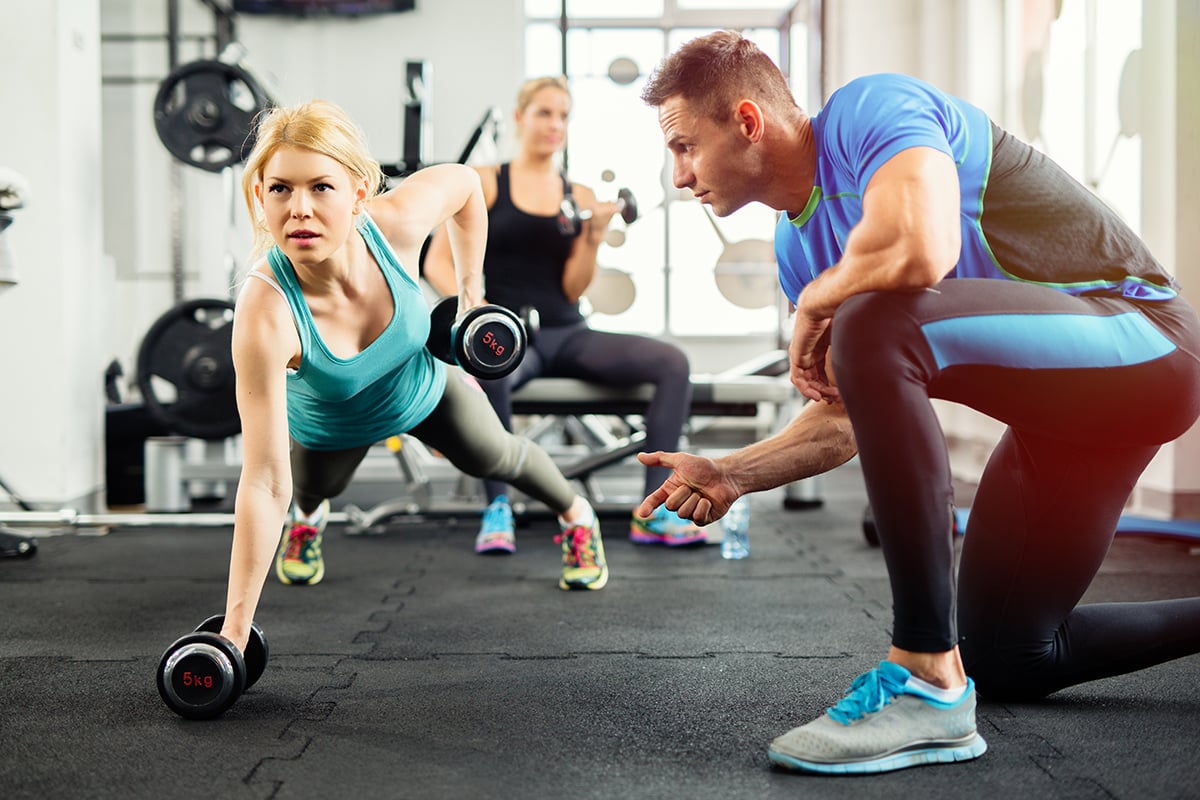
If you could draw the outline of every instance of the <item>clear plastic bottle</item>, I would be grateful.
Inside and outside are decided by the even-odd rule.
[[[721,520],[723,535],[721,546],[721,554],[723,558],[733,560],[746,558],[749,554],[748,532],[750,517],[750,511],[747,497],[743,495],[736,500]]]

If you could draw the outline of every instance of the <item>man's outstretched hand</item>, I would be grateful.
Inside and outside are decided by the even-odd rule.
[[[700,526],[708,525],[722,517],[741,493],[721,468],[711,459],[683,453],[657,451],[637,454],[643,465],[667,467],[673,470],[669,478],[640,504],[634,513],[643,518],[651,516],[656,508],[661,505]]]

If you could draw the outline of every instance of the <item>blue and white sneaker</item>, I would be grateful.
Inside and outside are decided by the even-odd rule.
[[[474,550],[478,554],[510,554],[515,552],[515,536],[513,512],[506,496],[502,495],[491,502],[484,511],[480,530],[475,540]]]
[[[772,762],[786,768],[814,773],[857,774],[886,772],[919,765],[970,760],[981,756],[988,747],[975,728],[976,694],[971,678],[960,696],[951,702],[939,699],[912,683],[910,671],[899,665],[885,660],[879,667],[859,676],[841,701],[816,720],[783,734],[771,743],[768,755]]]

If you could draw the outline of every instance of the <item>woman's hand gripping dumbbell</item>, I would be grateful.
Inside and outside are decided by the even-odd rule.
[[[528,335],[521,318],[509,309],[496,305],[481,305],[458,315],[458,297],[448,296],[435,303],[430,315],[430,331],[426,346],[435,357],[447,363],[459,365],[466,372],[478,378],[493,379],[502,377],[514,371],[523,358],[528,345]]]
[[[258,626],[252,623],[250,635],[244,655],[232,641],[220,635],[225,615],[216,615],[204,621],[195,631],[176,640],[164,653],[159,664],[157,679],[159,693],[166,705],[181,716],[190,719],[209,719],[220,715],[232,705],[244,691],[252,686],[263,675],[269,654],[266,637]]]

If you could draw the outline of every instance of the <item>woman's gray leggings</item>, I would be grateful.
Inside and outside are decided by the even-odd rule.
[[[448,367],[445,390],[441,400],[430,415],[407,433],[444,456],[458,469],[472,477],[501,480],[542,502],[557,514],[563,514],[572,504],[578,494],[543,449],[529,440],[507,432],[484,394],[459,368]],[[302,512],[311,513],[324,500],[343,493],[372,444],[341,450],[309,450],[293,440],[291,454],[294,499]]]

